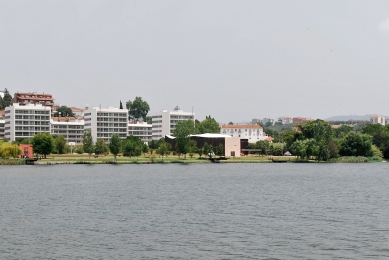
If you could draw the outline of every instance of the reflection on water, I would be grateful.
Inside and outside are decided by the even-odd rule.
[[[242,164],[182,165],[97,165],[27,166],[0,167],[0,259],[150,259],[156,258],[191,259],[373,259],[389,257],[388,237],[389,233],[389,163],[370,164]]]

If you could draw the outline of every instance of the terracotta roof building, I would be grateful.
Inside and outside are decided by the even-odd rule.
[[[263,127],[257,124],[234,124],[230,125],[222,124],[220,128],[220,134],[229,135],[232,137],[238,137],[242,139],[248,139],[249,144],[250,143],[254,143],[258,141],[263,140],[268,137],[263,131]]]
[[[35,92],[18,92],[14,94],[14,97],[12,101],[13,103],[17,103],[21,106],[24,106],[28,104],[40,104],[44,106],[46,106],[53,107],[54,103],[54,99],[51,94],[43,94],[45,93],[40,94]]]

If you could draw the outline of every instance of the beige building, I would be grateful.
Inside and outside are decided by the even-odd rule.
[[[260,125],[256,124],[237,124],[227,125],[225,124],[220,126],[220,134],[224,135],[228,135],[232,137],[237,137],[241,139],[248,139],[249,144],[250,143],[255,143],[258,141],[265,140],[268,136],[263,132],[263,128]]]
[[[385,122],[385,117],[381,115],[374,115],[370,117],[370,123],[373,124],[378,124],[385,125],[386,121]]]

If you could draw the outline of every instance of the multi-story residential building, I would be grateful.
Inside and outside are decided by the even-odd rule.
[[[83,118],[85,109],[75,107],[71,107],[71,109],[75,117],[79,119]]]
[[[274,119],[270,118],[263,118],[262,121],[263,125],[265,125],[269,122],[272,124],[270,125],[274,125],[275,122]]]
[[[5,112],[5,137],[10,141],[14,141],[18,138],[29,138],[33,137],[36,133],[50,132],[50,121],[51,107],[47,106],[43,106],[40,104],[31,104],[21,105],[18,103],[14,103],[13,106],[6,107]]]
[[[310,119],[306,118],[298,117],[294,117],[292,120],[293,123],[296,124],[304,123],[308,121]]]
[[[372,115],[370,118],[370,123],[373,124],[378,124],[385,125],[386,121],[385,122],[385,117],[381,115]]]
[[[4,138],[5,137],[4,132],[5,134],[5,110],[1,110],[0,113],[0,139]]]
[[[84,127],[85,131],[90,129],[93,139],[95,143],[98,138],[104,139],[103,140],[108,143],[110,139],[113,134],[118,134],[121,139],[125,139],[127,137],[128,127],[128,110],[111,107],[105,108],[93,107],[89,108],[88,106],[84,112]]]
[[[279,122],[283,124],[289,124],[293,123],[293,119],[291,117],[287,116],[282,116],[278,118],[278,122]]]
[[[255,119],[252,119],[251,123],[254,124],[262,123],[262,120],[257,118],[253,118]]]
[[[237,124],[233,125],[233,124],[229,125],[223,124],[220,128],[220,134],[226,135],[230,135],[232,137],[238,137],[241,139],[248,139],[249,144],[250,143],[255,143],[258,141],[265,140],[268,136],[263,132],[263,128],[260,125],[256,124]]]
[[[84,120],[80,120],[74,117],[54,117],[51,121],[51,134],[54,135],[62,135],[69,145],[69,143],[77,145],[82,144],[84,129]]]
[[[177,123],[181,121],[188,120],[194,120],[195,114],[192,112],[186,112],[182,111],[179,107],[175,107],[173,111],[163,110],[160,112],[152,115],[152,139],[157,140],[168,135],[172,135]]]
[[[51,94],[43,94],[45,93],[40,94],[35,92],[18,92],[14,94],[14,97],[12,101],[14,104],[16,103],[22,106],[29,104],[40,104],[44,106],[47,106],[51,108],[54,106],[54,99]]]
[[[145,122],[138,122],[134,123],[130,122],[129,124],[128,122],[128,136],[136,136],[140,138],[143,142],[150,142],[152,139],[152,125]]]

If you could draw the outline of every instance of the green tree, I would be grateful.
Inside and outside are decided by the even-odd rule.
[[[383,154],[379,148],[375,145],[373,143],[372,148],[372,155],[375,156],[382,158],[383,158]]]
[[[158,149],[157,150],[157,154],[161,155],[162,156],[162,160],[163,162],[163,157],[169,153],[171,149],[171,147],[170,143],[165,142],[161,142],[161,143]]]
[[[337,128],[333,128],[332,131],[333,129],[333,135],[337,138],[342,138],[347,134],[352,131],[354,131],[354,128],[348,125],[341,125],[341,126]]]
[[[224,156],[224,147],[221,143],[214,149],[216,150],[215,153],[217,155],[220,157],[220,156]]]
[[[210,116],[206,116],[206,119],[200,122],[200,124],[196,124],[196,128],[198,128],[198,132],[201,134],[208,133],[220,133],[220,129],[219,125],[216,121],[215,119]]]
[[[10,158],[8,157],[16,158],[23,153],[22,149],[16,144],[12,144],[7,142],[0,141],[0,157],[3,158]]]
[[[193,120],[184,120],[186,121],[181,121],[177,123],[176,127],[173,131],[173,135],[175,136],[176,140],[176,148],[178,152],[182,154],[183,154],[185,158],[189,148],[190,135],[193,134],[197,133]]]
[[[199,158],[201,158],[204,153],[204,152],[203,148],[197,148],[197,153],[199,154]]]
[[[64,154],[66,146],[66,141],[64,137],[65,136],[59,135],[57,136],[55,136],[54,139],[55,146],[58,154]]]
[[[149,152],[149,148],[147,144],[143,143],[142,150],[142,151],[144,154],[145,155]]]
[[[279,155],[279,156],[283,155],[283,153],[285,145],[284,143],[271,143],[270,146],[270,150],[272,155],[277,155],[275,156]]]
[[[126,156],[132,157],[135,156],[140,156],[143,150],[143,146],[144,144],[139,137],[132,136],[128,136],[125,140],[122,141],[123,155]]]
[[[204,144],[203,151],[205,152],[203,153],[209,156],[209,158],[213,158],[212,157],[214,153],[213,149],[214,149],[212,145],[207,143],[206,141]]]
[[[339,153],[338,144],[335,140],[330,140],[327,147],[328,147],[329,157],[330,158],[337,158],[339,157]]]
[[[4,110],[5,109],[3,99],[1,95],[0,97],[0,110]]]
[[[116,158],[119,153],[120,153],[121,149],[121,140],[118,134],[113,134],[111,137],[109,145],[109,149],[112,154],[114,155],[114,160],[116,163]]]
[[[108,146],[105,143],[103,139],[99,138],[96,140],[95,149],[95,155],[106,154],[109,152]]]
[[[306,157],[307,143],[302,140],[297,140],[290,146],[290,150],[292,153],[294,155],[301,159],[304,159]]]
[[[8,88],[5,88],[4,93],[3,101],[3,105],[4,109],[6,107],[12,106],[12,96],[10,95],[8,90],[6,89]]]
[[[54,150],[55,148],[53,137],[48,133],[37,133],[31,140],[31,142],[33,146],[33,149],[36,153],[44,155],[44,158]]]
[[[58,108],[56,112],[55,110],[54,116],[57,117],[59,116],[59,111],[61,114],[61,116],[65,116],[70,117],[74,116],[74,114],[70,107],[64,106],[62,106]]]
[[[308,139],[312,138],[316,140],[316,142],[324,142],[326,145],[331,140],[333,132],[332,131],[331,125],[323,120],[319,119],[312,121],[305,124],[306,125],[301,125],[299,126],[304,137]]]
[[[86,130],[84,133],[83,138],[83,151],[89,155],[89,161],[90,163],[90,158],[92,153],[93,153],[95,149],[93,143],[93,138],[90,130]]]
[[[260,149],[262,150],[262,154],[267,154],[267,150],[269,150],[270,143],[268,141],[264,140],[260,140],[255,143],[255,147],[256,149]]]
[[[149,104],[145,101],[143,101],[141,97],[136,97],[134,101],[130,101],[126,102],[126,106],[129,111],[129,114],[132,118],[137,119],[142,118],[145,123],[147,120],[147,113],[148,113],[150,109]]]
[[[366,156],[368,157],[372,155],[371,149],[372,145],[372,138],[370,135],[357,133],[353,132],[350,132],[342,139],[340,147],[339,152],[341,156]]]

